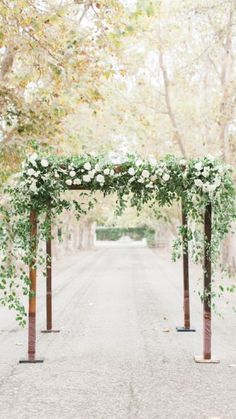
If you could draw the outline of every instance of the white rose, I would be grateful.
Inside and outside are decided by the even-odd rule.
[[[194,182],[197,187],[202,187],[203,186],[203,182],[199,179],[196,179]]]
[[[81,184],[81,180],[77,178],[73,180],[73,184],[76,185],[80,185]]]
[[[169,180],[170,179],[170,175],[166,173],[165,173],[162,178],[165,182]]]
[[[71,170],[69,174],[71,177],[74,177],[76,174],[77,173],[73,170]]]
[[[202,188],[204,192],[209,192],[210,190],[209,191],[210,183],[208,182],[204,184],[203,184]]]
[[[34,182],[29,186],[31,187],[29,187],[32,192],[37,193],[37,189],[36,182]]]
[[[104,183],[105,179],[103,175],[100,174],[96,176],[96,178],[97,182],[102,183]]]
[[[144,162],[140,159],[138,159],[135,164],[137,165],[135,166],[139,166],[138,167],[142,165],[143,163]]]
[[[95,166],[95,170],[98,171],[100,171],[100,167],[99,164],[96,164]]]
[[[110,171],[107,167],[104,171],[105,176],[106,175],[109,175],[110,173]]]
[[[217,177],[214,183],[214,184],[216,187],[216,188],[220,186],[221,184],[221,179],[218,177]]]
[[[223,166],[219,166],[218,170],[219,174],[223,174],[224,172],[224,167]]]
[[[203,176],[206,177],[210,176],[209,175],[209,168],[207,167],[205,167],[203,172]]]
[[[36,161],[38,157],[36,153],[34,153],[34,154],[30,156],[29,160],[33,166],[37,166],[37,162]]]
[[[150,178],[152,182],[155,182],[157,180],[157,176],[156,175],[152,175]]]
[[[29,157],[29,159],[32,163],[33,162],[38,158],[37,154],[35,153],[33,154]]]
[[[71,179],[67,179],[65,183],[69,186],[73,185],[72,184],[72,180]]]
[[[195,195],[193,195],[192,199],[192,203],[195,204],[199,203],[198,202],[198,197]]]
[[[208,193],[213,192],[214,192],[216,188],[215,184],[206,184],[204,190],[204,192],[210,192]]]
[[[87,171],[91,170],[91,164],[88,162],[87,161],[84,165],[84,169],[89,170]]]
[[[135,172],[134,168],[130,167],[128,170],[128,173],[132,176],[136,175],[135,174]]]
[[[215,157],[209,154],[207,156],[208,160],[213,161],[215,160]]]
[[[90,178],[94,178],[95,174],[95,170],[94,169],[90,171],[88,172],[90,173],[88,173],[90,177]]]
[[[48,167],[48,161],[46,159],[42,159],[41,162],[42,167]]]
[[[199,162],[194,165],[196,166],[194,166],[197,171],[200,171],[202,168],[203,167],[201,162]]]
[[[151,175],[150,174],[148,170],[143,170],[142,175],[142,177],[147,178]]]
[[[36,175],[35,174],[35,170],[32,168],[31,168],[27,170],[27,174],[30,176]]]
[[[54,178],[59,178],[60,177],[58,173],[56,171],[54,175],[56,177]]]
[[[83,181],[86,182],[90,182],[90,179],[91,181],[90,175],[83,175]]]
[[[150,157],[149,159],[149,163],[153,166],[155,166],[157,164],[157,160],[153,157]]]

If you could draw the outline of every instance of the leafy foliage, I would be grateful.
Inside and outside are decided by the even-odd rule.
[[[64,209],[69,210],[74,208],[77,213],[77,218],[86,213],[94,206],[93,193],[100,191],[105,195],[116,193],[118,197],[116,208],[117,213],[121,213],[130,202],[139,212],[144,204],[154,209],[157,204],[162,207],[172,205],[174,200],[182,200],[189,220],[189,225],[187,229],[182,227],[179,232],[179,237],[174,246],[173,258],[179,257],[186,241],[191,242],[192,256],[196,261],[201,262],[204,242],[204,236],[196,226],[203,222],[203,214],[208,203],[212,204],[214,213],[213,224],[213,240],[209,252],[212,262],[216,263],[219,254],[220,244],[236,217],[235,202],[235,191],[229,166],[224,164],[210,156],[201,159],[183,160],[170,155],[161,160],[148,159],[144,160],[134,155],[129,155],[118,163],[113,161],[107,160],[105,156],[97,156],[85,155],[70,157],[64,157],[52,155],[46,156],[40,156],[35,153],[28,158],[23,164],[22,172],[14,177],[5,192],[5,203],[0,206],[0,249],[3,256],[0,268],[0,287],[3,293],[1,299],[2,303],[17,310],[17,320],[24,325],[24,308],[20,300],[20,289],[26,295],[29,291],[29,279],[27,273],[26,265],[31,265],[35,258],[30,237],[30,214],[32,210],[36,211],[39,223],[37,242],[38,248],[37,265],[45,265],[45,256],[39,245],[40,241],[46,239],[49,235],[49,212],[54,216],[61,213]],[[62,193],[69,189],[77,189],[81,191],[81,198],[71,203],[68,199],[62,198]],[[86,190],[89,198],[86,202],[83,198]],[[16,264],[20,259],[21,263],[18,271]]]

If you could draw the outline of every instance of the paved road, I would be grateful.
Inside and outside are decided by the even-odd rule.
[[[175,325],[182,325],[182,292],[181,263],[172,264],[164,251],[151,250],[141,246],[131,246],[127,244],[110,248],[103,246],[92,252],[85,252],[59,260],[55,268],[54,291],[54,326],[61,329],[61,333],[53,335],[38,334],[38,355],[46,358],[43,365],[20,365],[16,362],[25,354],[27,330],[21,331],[14,322],[12,314],[1,308],[0,333],[1,354],[0,367],[1,378],[0,401],[0,419],[154,419],[158,418],[179,419],[236,418],[236,314],[232,315],[230,307],[221,308],[225,314],[224,320],[216,317],[214,321],[214,337],[213,341],[214,355],[222,360],[219,365],[198,365],[193,362],[193,354],[201,354],[202,342],[202,312],[197,292],[192,294],[192,318],[198,332],[194,334],[176,334]],[[44,283],[42,278],[39,283],[38,330],[44,327]],[[193,269],[193,284],[197,283],[198,271]]]

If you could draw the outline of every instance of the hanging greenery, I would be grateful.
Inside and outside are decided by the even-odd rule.
[[[54,217],[65,209],[75,209],[79,219],[82,214],[86,214],[95,202],[93,195],[96,191],[101,191],[105,195],[117,192],[117,212],[121,213],[129,203],[139,211],[146,204],[154,208],[172,205],[174,200],[182,200],[189,222],[188,228],[179,227],[179,236],[173,247],[173,259],[180,257],[186,240],[191,243],[191,253],[194,260],[198,262],[202,261],[204,238],[202,230],[199,226],[203,221],[203,215],[208,202],[213,204],[213,234],[212,245],[209,251],[212,262],[216,263],[220,250],[220,244],[236,218],[235,199],[235,190],[230,167],[210,156],[200,159],[183,160],[169,155],[161,160],[148,159],[144,160],[134,155],[129,155],[121,162],[109,161],[103,156],[84,155],[71,157],[43,156],[33,154],[23,163],[22,172],[15,176],[5,190],[0,208],[0,287],[2,291],[1,302],[16,310],[18,322],[24,326],[26,313],[21,299],[22,291],[26,296],[29,292],[29,281],[27,265],[31,264],[35,256],[32,251],[32,243],[30,243],[30,211],[35,209],[38,219],[38,231],[37,244],[43,239],[48,238],[49,225],[48,210]],[[62,197],[62,193],[69,189],[77,189],[81,191],[80,200],[72,202]],[[36,264],[41,265],[45,263],[45,256],[38,245]],[[83,203],[84,190],[90,198]]]

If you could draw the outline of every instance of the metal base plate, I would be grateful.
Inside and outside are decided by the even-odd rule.
[[[201,356],[196,356],[195,355],[194,360],[196,363],[213,364],[217,364],[220,363],[220,360],[216,359],[205,359]]]
[[[20,365],[21,364],[26,363],[42,363],[45,361],[42,359],[37,359],[33,360],[27,359],[21,359],[23,360],[19,360]]]
[[[196,332],[196,329],[192,328],[178,327],[176,327],[176,331],[179,332]]]
[[[51,329],[49,330],[42,330],[41,333],[58,333],[61,331],[59,330],[55,330]]]

